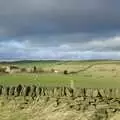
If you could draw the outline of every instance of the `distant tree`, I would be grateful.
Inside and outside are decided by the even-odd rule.
[[[36,66],[35,65],[33,69],[35,69],[32,71],[36,72],[37,70]]]
[[[56,71],[52,68],[51,71],[52,72]]]
[[[64,70],[64,74],[68,74],[68,71],[66,70]]]

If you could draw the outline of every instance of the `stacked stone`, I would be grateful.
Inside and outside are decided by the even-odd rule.
[[[9,86],[5,86],[3,89],[3,94],[4,96],[8,96],[9,95],[10,87]]]
[[[11,86],[9,90],[9,94],[10,96],[14,96],[15,94],[15,86]]]
[[[109,99],[114,98],[120,98],[120,88],[79,88],[73,89],[69,87],[54,87],[56,88],[52,87],[53,88],[47,87],[42,87],[34,85],[28,86],[30,85],[25,85],[23,86],[19,84],[18,86],[4,86],[0,85],[0,97],[1,95],[6,96],[16,96],[14,97],[21,96],[29,96],[33,98],[41,96],[42,98],[42,96],[55,97],[75,97],[94,98],[98,97],[101,98],[105,98]]]
[[[3,86],[1,84],[0,87],[0,95],[2,95]]]

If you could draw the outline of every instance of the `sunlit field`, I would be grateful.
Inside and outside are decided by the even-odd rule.
[[[29,84],[34,84],[44,86],[68,86],[70,85],[70,81],[73,80],[76,87],[88,87],[93,88],[110,87],[114,88],[115,87],[119,87],[120,85],[120,73],[119,75],[120,69],[120,62],[118,61],[36,61],[38,62],[32,61],[22,61],[24,62],[5,63],[1,63],[1,67],[3,65],[16,65],[20,67],[24,67],[26,68],[35,66],[38,68],[42,68],[42,69],[50,71],[53,68],[61,72],[57,73],[45,73],[47,72],[39,73],[20,73],[4,74],[0,74],[0,84],[5,85]],[[65,70],[72,73],[66,75],[62,72]]]
[[[120,88],[120,61],[18,61],[20,62],[2,63],[0,65],[0,69],[3,66],[16,66],[21,69],[23,68],[27,69],[28,68],[34,68],[35,65],[37,70],[38,69],[42,70],[42,72],[16,72],[8,73],[0,72],[0,85],[7,86],[18,86],[18,84],[25,85],[37,85],[43,87],[53,87],[64,86],[71,87],[71,80],[75,88],[79,87],[80,88]],[[42,95],[36,96],[33,100],[32,96],[19,96],[11,95],[5,96],[3,88],[3,93],[0,97],[0,120],[80,120],[98,120],[106,118],[112,118],[109,120],[119,120],[120,117],[119,100],[114,98],[110,99],[106,97],[104,98],[94,97],[96,98],[90,97],[85,97],[87,98],[76,96],[78,97],[70,97],[66,96],[62,97],[55,96],[51,97]],[[59,72],[50,72],[54,69]],[[68,74],[65,74],[64,70],[67,70]],[[104,112],[106,109],[107,113]]]

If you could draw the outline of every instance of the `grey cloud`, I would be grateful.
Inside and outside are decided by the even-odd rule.
[[[86,43],[81,42],[79,43],[74,43],[60,44],[56,46],[47,46],[47,47],[43,45],[34,45],[29,41],[22,41],[24,42],[16,41],[12,40],[8,42],[9,41],[0,42],[0,59],[16,58],[28,59],[100,59],[98,58],[107,59],[112,59],[112,58],[116,59],[120,58],[120,54],[119,50],[120,46],[120,38],[119,36],[115,36],[117,37],[106,39],[108,40],[97,40],[95,39]],[[8,43],[10,44],[5,44]]]
[[[119,31],[120,27],[120,16],[119,12],[120,10],[119,5],[120,1],[118,0],[113,0],[115,1],[109,0],[105,0],[107,1],[101,0],[50,0],[43,0],[45,1],[39,0],[20,0],[22,1],[14,0],[0,0],[0,35],[17,36],[29,36],[43,34],[60,34],[81,32],[88,33],[101,33],[113,31]]]
[[[0,0],[0,59],[3,58],[41,58],[39,59],[46,58],[44,59],[50,58],[61,59],[66,58],[70,59],[100,58],[120,58],[120,52],[119,54],[120,48],[120,13],[119,15],[120,9],[120,1],[118,0],[58,0]]]

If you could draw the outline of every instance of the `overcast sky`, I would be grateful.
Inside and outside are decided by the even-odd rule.
[[[0,0],[0,59],[60,59],[120,59],[120,9],[119,4],[120,6],[120,0]]]

